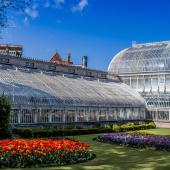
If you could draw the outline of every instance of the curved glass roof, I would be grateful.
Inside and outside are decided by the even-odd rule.
[[[30,71],[28,72],[21,69],[16,70],[16,69],[5,68],[5,69],[0,68],[0,94],[3,94],[8,97],[13,105],[18,106],[36,106],[34,107],[40,106],[44,107],[48,105],[56,107],[82,106],[103,107],[145,107],[145,102],[143,98],[136,92],[126,85],[120,82],[103,82],[96,80],[91,81],[81,77],[74,78],[70,78],[66,76],[60,75],[52,75],[43,73],[39,71]]]
[[[128,73],[136,73],[149,72],[153,72],[170,71],[170,41],[163,41],[161,42],[150,43],[142,44],[138,44],[132,45],[132,47],[125,49],[120,52],[115,56],[113,58],[108,68],[108,72],[117,74]]]

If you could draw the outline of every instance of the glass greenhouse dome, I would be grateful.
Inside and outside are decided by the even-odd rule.
[[[158,42],[142,44],[132,44],[132,47],[125,49],[121,51],[115,56],[113,58],[108,68],[108,72],[111,73],[118,74],[122,79],[124,83],[125,83],[137,91],[145,98],[148,108],[150,112],[148,115],[148,119],[170,121],[170,41],[161,41],[163,42]]]

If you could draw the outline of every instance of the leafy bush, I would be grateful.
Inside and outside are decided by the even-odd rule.
[[[19,135],[24,138],[32,138],[33,136],[33,130],[30,128],[21,128],[17,129],[14,129],[13,132],[14,133]]]
[[[102,127],[110,129],[112,127],[108,124],[104,124],[104,126]]]
[[[112,128],[113,130],[113,132],[119,132],[120,130],[120,126],[116,125],[118,124],[113,124]]]
[[[5,96],[1,96],[0,99],[0,138],[7,138],[11,137],[11,134],[9,128],[9,122],[11,107],[8,101]]]
[[[113,128],[92,128],[74,129],[65,129],[61,130],[53,129],[38,129],[40,130],[34,129],[29,129],[31,128],[23,129],[13,129],[13,133],[17,134],[24,138],[33,138],[31,137],[37,138],[52,137],[69,136],[81,135],[92,134],[104,133],[121,132],[125,132],[130,131],[147,129],[154,128],[156,127],[154,123],[149,123],[140,125],[136,125],[128,123],[129,124],[124,124],[119,126],[115,124],[111,127]]]
[[[97,129],[99,128],[76,129],[59,130],[53,129],[39,129],[41,130],[26,128],[20,128],[18,129],[13,129],[13,133],[16,134],[17,134],[24,138],[33,138],[31,137],[38,138],[55,137],[66,136],[83,135],[89,134],[106,133],[111,133],[112,131],[112,129],[107,128],[103,128]]]
[[[82,126],[78,125],[77,124],[75,128],[78,129],[84,129]]]
[[[33,136],[38,138],[45,137],[49,137],[53,136],[53,130],[33,130]]]
[[[122,132],[133,131],[140,130],[151,129],[156,128],[156,126],[154,122],[150,122],[150,123],[141,124],[137,125],[132,124],[134,123],[130,123],[124,124],[119,126],[114,124],[112,127],[114,133],[115,132]]]
[[[156,128],[156,124],[154,122],[150,122],[148,125],[148,128],[151,129]]]

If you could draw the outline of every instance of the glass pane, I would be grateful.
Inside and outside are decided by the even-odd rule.
[[[158,90],[158,78],[156,77],[152,77],[152,90],[153,92],[157,92]]]
[[[160,92],[164,92],[165,82],[165,77],[163,75],[159,77],[159,90]]]
[[[169,92],[170,92],[170,75],[166,75],[166,91]]]
[[[141,92],[144,90],[144,78],[143,77],[139,77],[138,80],[138,91]]]
[[[149,77],[145,77],[145,92],[150,92],[151,88],[151,78]]]

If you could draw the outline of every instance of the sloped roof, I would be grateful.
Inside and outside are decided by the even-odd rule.
[[[6,69],[0,69],[0,94],[4,94],[10,97],[12,102],[19,105],[33,105],[38,106],[42,105],[43,106],[50,105],[57,107],[78,106],[101,107],[145,107],[145,102],[143,98],[135,91],[128,86],[120,82],[100,82],[96,80],[92,81],[80,78],[74,78],[64,77],[61,75],[48,75],[43,73],[37,72],[24,72],[20,70]]]
[[[56,52],[52,57],[50,61],[50,62],[54,62],[55,64],[55,62],[59,64],[61,64],[63,62],[61,56]]]

